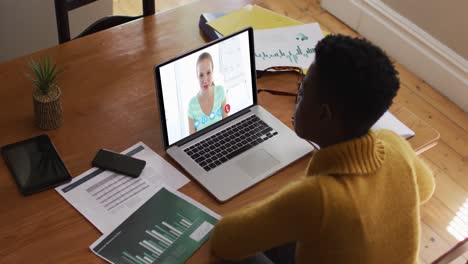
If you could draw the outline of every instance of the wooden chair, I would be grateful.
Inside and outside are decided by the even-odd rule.
[[[91,3],[98,0],[55,0],[55,8],[59,42],[60,44],[71,40],[70,33],[69,23],[68,12],[72,10],[83,6]],[[79,38],[106,29],[146,16],[155,14],[155,0],[142,0],[143,6],[143,14],[139,16],[111,16],[105,17],[97,21],[88,27],[80,34],[75,38]]]
[[[432,262],[432,264],[449,264],[454,260],[461,256],[465,253],[468,252],[468,238],[465,238],[464,240],[460,242],[456,245],[450,250],[443,255],[439,257],[439,258]]]

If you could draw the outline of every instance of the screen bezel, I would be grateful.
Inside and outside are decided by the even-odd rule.
[[[157,98],[159,106],[160,117],[160,121],[164,146],[165,150],[174,145],[180,146],[193,139],[207,133],[212,130],[234,119],[248,111],[248,109],[257,104],[256,70],[255,65],[255,57],[253,29],[250,27],[242,30],[219,39],[215,40],[193,50],[186,52],[181,55],[154,66],[154,69]],[[222,42],[248,31],[249,47],[252,83],[252,88],[253,104],[247,106],[236,113],[227,117],[216,123],[181,139],[169,145],[168,139],[166,119],[163,95],[161,81],[160,68],[166,65],[188,56],[201,50]]]

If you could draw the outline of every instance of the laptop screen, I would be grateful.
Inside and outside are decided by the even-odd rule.
[[[163,126],[168,146],[191,135],[201,131],[242,110],[254,104],[253,78],[255,78],[253,62],[249,38],[249,29],[220,40],[160,65],[156,67],[156,74],[158,83],[159,101],[162,105],[161,109]]]

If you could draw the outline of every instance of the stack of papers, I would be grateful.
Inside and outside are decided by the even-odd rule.
[[[129,177],[109,171],[93,168],[74,178],[71,182],[56,188],[58,192],[104,234],[89,247],[96,254],[111,263],[182,263],[194,253],[208,238],[220,216],[204,206],[176,190],[188,183],[188,179],[146,145],[141,142],[122,152],[126,155],[147,161],[146,166],[138,178]]]
[[[254,5],[248,5],[240,9],[210,21],[207,24],[223,35],[227,35],[251,26],[254,30],[254,36],[256,63],[256,70],[264,70],[271,67],[279,66],[298,67],[307,70],[315,58],[315,45],[324,35],[318,23],[305,24],[267,9]]]

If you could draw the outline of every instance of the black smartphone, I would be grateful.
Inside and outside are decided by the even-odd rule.
[[[112,171],[120,174],[124,174],[133,177],[138,177],[141,173],[146,164],[146,161],[134,158],[126,155],[103,149],[100,149],[93,160],[92,165],[99,168]]]

